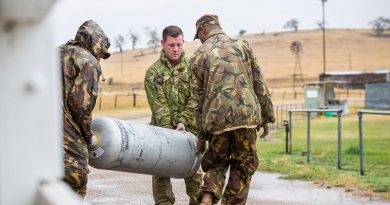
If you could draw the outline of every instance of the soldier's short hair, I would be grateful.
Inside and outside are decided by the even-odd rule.
[[[165,27],[162,34],[162,39],[165,41],[166,40],[168,36],[174,37],[175,38],[181,35],[183,35],[182,29],[178,27],[178,26],[173,25]]]

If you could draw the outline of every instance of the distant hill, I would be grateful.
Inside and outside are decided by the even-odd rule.
[[[301,63],[305,80],[310,81],[316,80],[319,74],[323,72],[322,30],[305,30],[305,31],[256,34],[243,35],[243,38],[249,41],[256,55],[268,83],[272,86],[278,87],[291,85],[291,77],[294,72],[295,60],[295,56],[290,51],[289,47],[292,41],[296,40],[300,41],[303,46],[303,54],[301,54]],[[327,71],[343,70],[365,70],[390,69],[390,36],[386,33],[384,37],[375,37],[371,29],[330,29],[326,31],[326,66]],[[142,86],[144,75],[146,70],[159,56],[159,52],[161,48],[157,48],[157,53],[153,53],[153,48],[130,50],[123,52],[123,76],[121,73],[121,53],[114,53],[111,58],[102,62],[103,74],[106,79],[113,78],[114,83],[118,83],[133,86]],[[185,51],[189,58],[200,45],[199,41],[185,43]]]

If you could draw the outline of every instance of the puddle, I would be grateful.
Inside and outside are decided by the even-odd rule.
[[[350,193],[346,192],[341,188],[330,188],[320,187],[310,182],[294,180],[287,180],[279,179],[280,175],[279,174],[265,173],[258,173],[253,176],[249,196],[250,198],[254,198],[260,200],[282,202],[282,204],[308,204],[345,205],[355,204],[376,205],[389,205],[390,202],[372,200],[368,198],[354,196]]]

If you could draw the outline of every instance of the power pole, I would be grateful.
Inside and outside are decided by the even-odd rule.
[[[325,2],[328,0],[321,0],[322,4],[322,8],[323,20],[322,25],[323,41],[323,72],[325,75],[326,69],[326,53],[325,36]]]
[[[323,42],[323,76],[324,74],[323,82],[324,80],[323,89],[323,107],[325,107],[327,106],[326,91],[326,75],[325,77],[326,69],[326,54],[325,37],[325,2],[328,0],[320,0],[322,3],[322,8],[323,20],[322,24]]]

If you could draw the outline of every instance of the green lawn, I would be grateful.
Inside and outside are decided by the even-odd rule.
[[[389,200],[390,196],[390,116],[383,116],[363,115],[364,123],[363,127],[365,156],[364,154],[365,176],[360,176],[359,167],[359,140],[358,119],[356,113],[342,118],[342,170],[337,170],[337,117],[331,118],[317,118],[311,120],[311,162],[307,164],[307,136],[306,121],[293,123],[292,155],[285,154],[285,131],[281,130],[276,132],[266,141],[259,140],[257,145],[260,162],[259,169],[263,171],[272,172],[278,172],[284,174],[286,179],[297,179],[314,181],[318,183],[324,183],[329,186],[345,187],[347,191],[354,191],[365,194],[370,196],[378,194]]]

